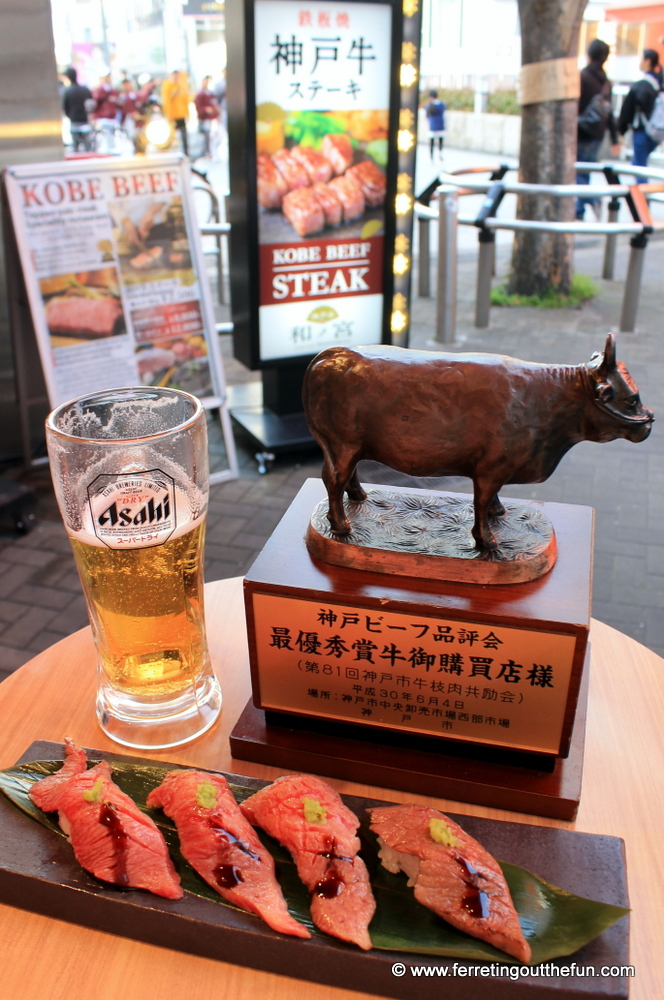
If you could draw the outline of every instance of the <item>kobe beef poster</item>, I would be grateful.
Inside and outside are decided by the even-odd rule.
[[[254,0],[254,32],[256,127],[256,183],[258,207],[258,279],[260,362],[314,354],[329,346],[380,343],[383,325],[383,280],[391,66],[392,6],[384,3]]]
[[[199,234],[191,201],[188,168],[178,156],[123,161],[111,159],[28,165],[7,169],[6,182],[13,222],[51,405],[55,406],[82,393],[127,385],[157,385],[184,389],[205,400],[223,397],[223,371],[218,351],[213,309],[206,280]]]

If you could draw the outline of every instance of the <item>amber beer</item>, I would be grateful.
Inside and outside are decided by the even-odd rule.
[[[95,621],[101,666],[110,683],[118,690],[135,695],[168,695],[185,689],[195,681],[208,660],[202,603],[204,523],[200,523],[185,533],[158,546],[118,551],[95,544],[88,544],[73,537],[71,541],[80,577],[87,582],[87,598],[90,617]]]
[[[98,655],[97,715],[102,729],[115,740],[129,746],[156,749],[187,742],[211,726],[219,714],[222,696],[210,662],[205,633],[203,601],[203,552],[208,486],[206,422],[200,401],[177,390],[139,388],[92,394],[59,407],[47,419],[47,438],[55,488],[80,575]]]

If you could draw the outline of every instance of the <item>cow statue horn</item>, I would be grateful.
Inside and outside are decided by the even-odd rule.
[[[614,333],[609,333],[607,336],[603,357],[603,361],[601,367],[604,373],[607,373],[614,370],[616,366],[616,339]]]
[[[611,372],[615,371],[616,365],[616,341],[615,334],[609,333],[606,340],[605,347],[603,352],[595,351],[591,356],[590,360],[586,366],[597,384],[605,381]]]

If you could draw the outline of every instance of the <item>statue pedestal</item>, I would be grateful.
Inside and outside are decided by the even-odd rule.
[[[530,582],[548,573],[556,562],[556,541],[552,523],[540,505],[518,500],[505,500],[503,515],[490,520],[497,546],[494,551],[478,551],[471,531],[474,520],[474,503],[470,496],[429,491],[368,487],[365,502],[355,502],[345,499],[345,512],[351,526],[350,535],[338,536],[332,532],[327,516],[328,504],[327,498],[317,505],[311,517],[306,539],[309,553],[323,562],[350,568],[429,580],[498,585]]]
[[[532,582],[494,585],[435,581],[326,564],[311,556],[304,542],[313,510],[326,495],[322,482],[308,479],[247,575],[245,587],[253,697],[230,738],[233,756],[264,763],[472,802],[570,819],[575,811],[580,791],[586,702],[579,700],[589,631],[593,511],[589,508],[556,504],[536,504],[554,525],[559,557],[549,573]]]

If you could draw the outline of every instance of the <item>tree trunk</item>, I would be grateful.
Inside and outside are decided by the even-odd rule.
[[[577,137],[578,99],[568,99],[523,105],[519,180],[527,183],[560,184],[574,183]],[[510,294],[542,294],[551,288],[566,294],[570,288],[573,270],[573,239],[572,235],[531,232],[516,232],[509,288]],[[522,65],[577,55],[579,27],[587,0],[518,0],[522,41]],[[544,196],[522,195],[517,200],[517,218],[541,221],[571,221],[574,217],[574,199]]]

